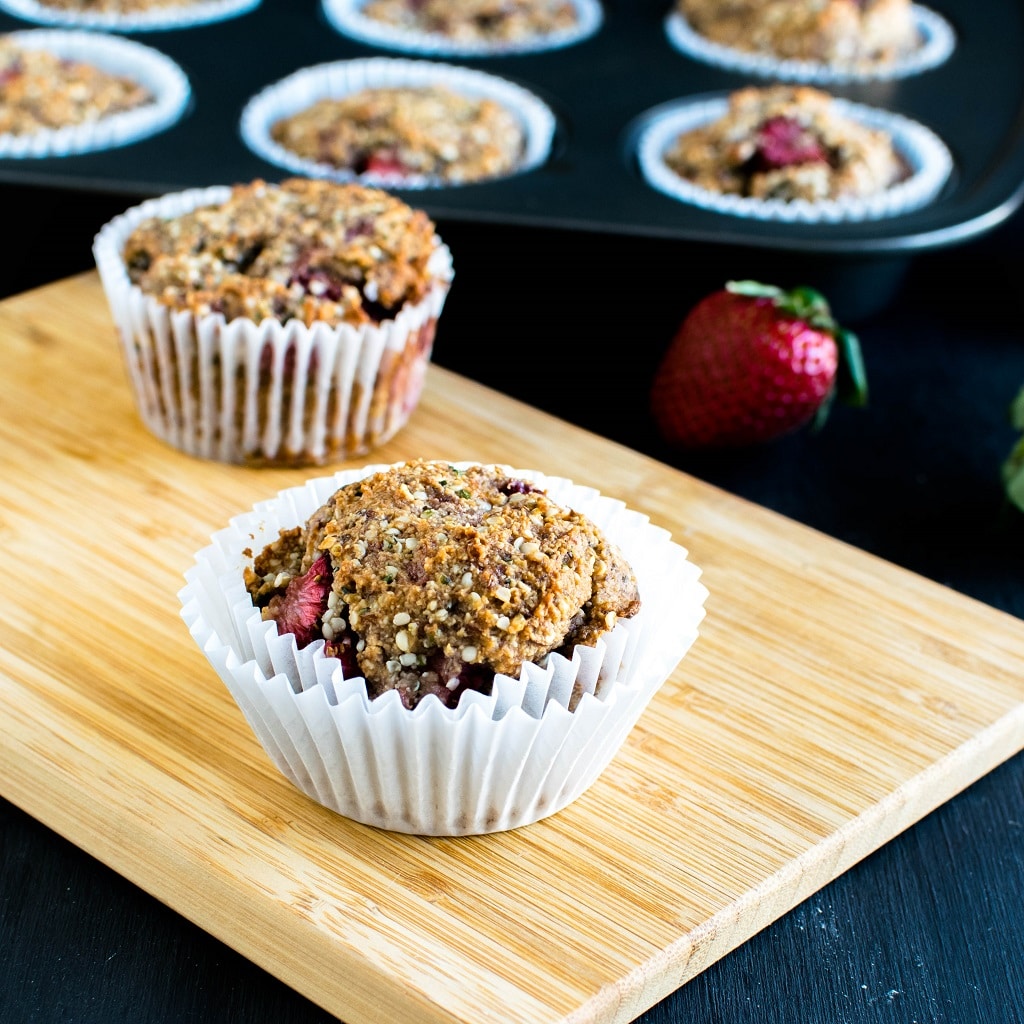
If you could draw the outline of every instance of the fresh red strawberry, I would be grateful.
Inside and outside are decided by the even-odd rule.
[[[284,593],[273,597],[268,605],[268,611],[276,622],[279,634],[294,633],[298,647],[303,648],[320,636],[321,618],[326,609],[332,581],[329,563],[326,555],[320,555],[303,576],[293,578],[288,584]]]
[[[736,447],[767,441],[788,433],[816,418],[816,426],[821,427],[836,393],[850,405],[866,404],[866,385],[856,336],[836,325],[825,297],[806,286],[789,291],[751,281],[732,282],[699,302],[682,322],[654,377],[650,395],[651,409],[660,433],[672,444],[683,448]]]

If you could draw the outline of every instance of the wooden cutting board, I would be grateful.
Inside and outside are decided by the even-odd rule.
[[[135,415],[98,278],[89,273],[0,303],[0,552],[8,577],[0,632],[0,790],[5,797],[350,1024],[386,1020],[517,1024],[627,1022],[1024,745],[1024,623],[443,370],[432,367],[422,403],[399,437],[365,461],[393,461],[416,456],[497,461],[565,476],[622,499],[670,531],[700,567],[710,595],[701,635],[596,784],[567,809],[528,828],[481,838],[425,839],[376,831],[329,813],[293,789],[274,769],[179,617],[178,591],[195,552],[234,514],[320,471],[252,470],[199,462],[150,437]]]

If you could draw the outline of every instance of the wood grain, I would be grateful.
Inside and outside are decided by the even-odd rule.
[[[233,514],[318,472],[242,469],[190,459],[148,435],[135,414],[98,279],[90,273],[0,302],[0,552],[8,569],[0,638],[0,792],[30,813],[345,1021],[625,1023],[1024,745],[1024,623],[433,366],[421,405],[400,435],[365,462],[418,457],[493,460],[567,476],[622,499],[671,531],[701,569],[710,594],[701,636],[593,788],[563,812],[522,830],[483,837],[431,840],[380,832],[335,816],[297,792],[275,771],[179,618],[178,592],[193,555]]]

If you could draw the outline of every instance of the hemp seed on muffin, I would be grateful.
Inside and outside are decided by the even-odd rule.
[[[155,98],[152,92],[139,82],[125,75],[111,73],[85,60],[69,59],[47,49],[23,46],[9,36],[0,36],[0,134],[19,135],[97,122],[114,114],[136,109],[153,103]]]
[[[908,168],[885,131],[866,127],[837,110],[830,94],[811,86],[748,87],[731,94],[726,114],[711,123],[682,132],[664,154],[664,163],[680,177],[710,192],[762,199],[815,201],[868,197],[885,191],[908,175]]]
[[[364,17],[399,29],[421,32],[460,42],[494,41],[517,42],[572,29],[579,23],[579,12],[573,0],[369,0],[359,10]]]
[[[584,515],[556,504],[542,489],[495,466],[474,465],[458,468],[446,462],[419,460],[387,468],[338,490],[302,526],[287,530],[256,555],[245,575],[246,588],[265,619],[275,619],[280,633],[292,633],[300,649],[322,638],[326,655],[340,658],[345,677],[364,676],[370,698],[395,689],[409,709],[432,693],[451,707],[468,688],[489,694],[495,673],[516,676],[526,662],[539,662],[553,651],[570,656],[575,644],[591,646],[620,619],[635,616],[641,603],[633,571],[617,547]]]
[[[132,283],[174,309],[189,310],[198,316],[220,312],[228,321],[244,316],[258,323],[267,318],[305,323],[376,323],[394,316],[403,305],[422,300],[434,282],[429,265],[438,245],[434,224],[426,214],[384,191],[357,184],[290,178],[277,185],[260,180],[234,187],[226,202],[200,207],[176,218],[150,217],[135,227],[124,244],[124,260]]]
[[[714,43],[745,52],[756,53],[787,60],[814,61],[834,68],[865,69],[893,63],[920,45],[911,0],[747,0],[677,0],[676,8],[695,32]]]
[[[416,86],[372,87],[337,98],[324,98],[270,126],[271,139],[288,151],[317,164],[399,180],[404,176],[424,176],[450,183],[462,183],[497,177],[514,172],[522,157],[525,143],[523,126],[516,115],[496,100],[465,95],[443,84]]]

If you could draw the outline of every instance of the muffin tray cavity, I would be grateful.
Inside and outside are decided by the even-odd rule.
[[[264,0],[230,17],[147,33],[144,39],[183,69],[192,87],[188,110],[168,129],[113,150],[30,159],[0,159],[0,181],[144,197],[191,188],[263,178],[276,181],[292,173],[252,142],[242,114],[267,89],[310,67],[373,58],[436,60],[505,80],[552,112],[551,147],[521,174],[469,185],[392,188],[438,220],[576,230],[798,252],[864,255],[901,254],[967,240],[1001,223],[1024,199],[1024,69],[1016,56],[1024,50],[1024,14],[1012,0],[994,0],[984,5],[945,0],[926,9],[940,20],[946,53],[898,75],[837,81],[821,87],[849,102],[895,115],[935,135],[948,156],[947,173],[923,201],[885,217],[815,221],[755,218],[732,208],[700,207],[652,185],[641,171],[637,149],[654,119],[680,103],[725,96],[742,86],[767,84],[765,75],[708,63],[682,51],[673,35],[670,2],[606,2],[587,33],[545,49],[459,56],[415,53],[343,34],[336,11],[321,0]],[[39,29],[13,3],[0,4],[0,31]]]

